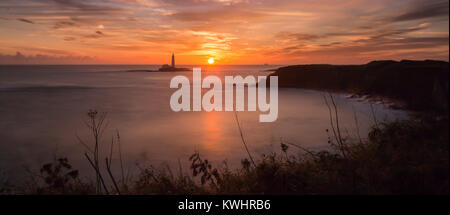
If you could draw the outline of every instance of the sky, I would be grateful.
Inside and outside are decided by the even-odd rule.
[[[318,63],[341,64],[361,64],[376,60],[398,60],[407,59],[416,60],[431,59],[449,61],[449,0],[243,0],[0,0],[0,64],[161,64],[170,63],[171,54],[175,52],[177,64],[205,64],[212,56],[217,64],[307,64]]]

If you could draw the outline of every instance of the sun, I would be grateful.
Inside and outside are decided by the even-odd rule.
[[[214,57],[213,59],[212,57],[208,59],[208,63],[210,64],[214,64]]]

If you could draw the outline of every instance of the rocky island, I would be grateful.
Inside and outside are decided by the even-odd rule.
[[[158,70],[127,70],[127,72],[183,72],[192,71],[192,68],[186,68],[176,67],[175,64],[175,57],[173,53],[172,54],[172,60],[171,65],[165,64],[161,66]]]

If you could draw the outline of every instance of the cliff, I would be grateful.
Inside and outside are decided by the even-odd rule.
[[[277,75],[279,78],[279,87],[300,88],[314,89],[331,91],[348,92],[382,96],[404,101],[409,109],[418,110],[431,110],[448,111],[449,91],[449,63],[442,61],[434,61],[430,60],[420,61],[403,60],[401,61],[375,61],[362,65],[329,65],[325,64],[307,65],[298,65],[283,67],[276,70],[272,75]]]

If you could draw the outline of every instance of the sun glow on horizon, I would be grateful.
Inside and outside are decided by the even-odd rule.
[[[108,0],[73,1],[26,0],[0,2],[0,64],[158,64],[170,62],[168,56],[174,52],[178,55],[176,63],[214,66],[219,65],[269,64],[276,65],[311,64],[362,64],[381,59],[398,60],[406,59],[421,60],[428,59],[449,61],[448,29],[448,0],[379,1],[374,5],[371,0],[343,0],[341,4],[336,5],[334,0],[313,1],[277,0],[254,1],[230,0],[192,0],[188,1],[138,0]]]

